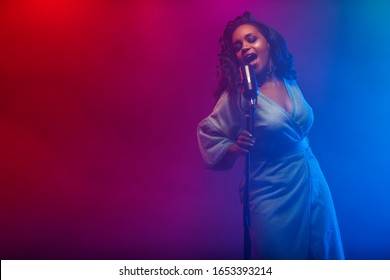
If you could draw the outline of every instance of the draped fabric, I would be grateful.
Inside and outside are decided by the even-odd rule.
[[[253,133],[256,140],[251,156],[250,211],[250,229],[253,258],[258,259],[343,259],[344,256],[339,229],[332,199],[328,185],[317,161],[310,148],[307,136],[313,122],[313,111],[306,101],[295,81],[283,80],[292,105],[292,112],[288,112],[272,100],[260,92],[258,97]],[[245,128],[245,114],[247,101],[240,97],[234,97],[224,92],[218,101],[212,113],[198,124],[198,140],[201,153],[205,162],[210,168],[219,169],[229,169],[234,163],[234,159],[225,160],[224,156],[230,145],[234,143],[241,130]]]

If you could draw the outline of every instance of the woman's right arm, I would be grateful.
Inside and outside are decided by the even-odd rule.
[[[232,167],[237,157],[246,155],[253,146],[255,141],[251,134],[246,130],[241,130],[235,141],[225,135],[206,118],[198,126],[198,140],[199,146],[203,159],[208,167],[215,169],[224,170]]]
[[[228,169],[232,167],[236,158],[247,153],[253,146],[254,140],[250,133],[242,128],[245,122],[244,115],[239,106],[229,100],[229,96],[225,94],[220,98],[213,111],[210,115],[199,123],[198,128],[198,141],[200,150],[203,158],[207,166],[214,169]]]

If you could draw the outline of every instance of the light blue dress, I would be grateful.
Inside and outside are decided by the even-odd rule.
[[[311,108],[305,100],[295,81],[283,80],[292,104],[292,110],[291,114],[260,92],[258,98],[255,114],[254,131],[256,142],[252,151],[250,201],[250,231],[253,259],[344,259],[344,254],[338,224],[330,191],[319,165],[310,148],[307,136],[313,122],[313,113]],[[212,113],[198,124],[198,142],[203,159],[208,166],[215,169],[228,169],[234,164],[234,160],[222,160],[229,146],[235,142],[240,130],[245,129],[245,108],[248,102],[243,98],[233,98],[225,91],[218,101]]]

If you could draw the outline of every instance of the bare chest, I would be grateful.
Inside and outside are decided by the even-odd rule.
[[[292,110],[292,104],[291,102],[290,97],[284,84],[280,84],[277,86],[268,88],[260,89],[261,93],[267,97],[271,100],[290,114],[291,114]]]

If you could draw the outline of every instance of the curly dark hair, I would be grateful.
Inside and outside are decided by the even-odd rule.
[[[243,24],[253,24],[265,38],[270,46],[270,53],[274,68],[274,75],[279,78],[285,78],[291,80],[296,79],[297,75],[294,66],[294,59],[292,54],[288,50],[287,45],[283,37],[279,33],[269,26],[256,20],[249,12],[244,12],[242,16],[237,16],[235,19],[228,22],[222,35],[219,40],[221,48],[220,52],[218,54],[219,62],[218,71],[219,81],[215,93],[218,99],[225,90],[234,95],[239,93],[239,89],[238,85],[240,77],[238,68],[240,63],[236,57],[232,42],[232,37],[233,33],[237,27]]]

